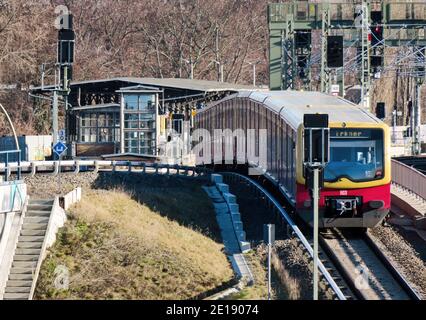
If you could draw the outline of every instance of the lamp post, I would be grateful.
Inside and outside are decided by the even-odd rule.
[[[224,82],[224,67],[222,63],[216,60],[212,60],[212,63],[214,63],[218,65],[219,71],[219,76],[220,82]]]
[[[18,140],[17,136],[16,131],[9,115],[6,110],[3,106],[4,105],[0,104],[0,108],[5,115],[13,133],[16,146],[16,150],[19,151],[20,151],[19,143]]]
[[[253,85],[255,88],[256,84],[256,70],[257,64],[258,64],[262,61],[258,61],[254,62],[247,62],[247,64],[252,66],[253,70]]]
[[[190,79],[194,79],[194,64],[192,60],[192,56],[189,60],[187,59],[182,59],[184,62],[189,64],[191,69],[190,72]]]

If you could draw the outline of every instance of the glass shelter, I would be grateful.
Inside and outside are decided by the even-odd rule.
[[[121,117],[121,153],[129,153],[143,155],[150,155],[154,156],[158,154],[158,142],[159,120],[158,107],[160,90],[142,86],[130,87],[119,90],[121,94],[121,105],[120,109]]]

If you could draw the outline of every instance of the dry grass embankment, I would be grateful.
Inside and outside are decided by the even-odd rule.
[[[197,227],[192,228],[183,226],[174,219],[170,219],[162,211],[171,194],[154,192],[155,200],[150,193],[141,193],[137,196],[123,190],[92,190],[85,194],[82,201],[71,209],[68,221],[58,236],[58,240],[43,264],[36,293],[37,299],[188,299],[219,286],[233,278],[233,273],[226,256],[222,253],[223,246],[199,231]],[[55,270],[60,264],[69,268],[70,282],[68,291],[55,289]],[[196,205],[185,207],[189,216],[197,216],[191,210],[200,211],[201,202]],[[159,210],[154,210],[149,204],[154,200],[159,204]],[[210,208],[204,208],[204,214],[208,215],[213,214]],[[187,194],[181,202],[188,202],[191,195]]]

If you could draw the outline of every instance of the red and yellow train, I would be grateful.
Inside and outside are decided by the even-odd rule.
[[[229,129],[233,131],[241,129],[245,132],[250,129],[264,129],[267,133],[267,163],[263,174],[280,189],[297,211],[309,223],[312,218],[311,198],[305,184],[303,161],[303,115],[309,113],[328,114],[330,123],[330,161],[324,170],[325,187],[320,194],[320,227],[337,227],[372,228],[379,224],[390,211],[391,160],[389,152],[390,144],[390,136],[389,127],[370,113],[344,99],[316,92],[274,91],[258,92],[240,92],[201,110],[195,117],[196,128],[206,129],[212,133],[214,129]],[[212,147],[211,158],[216,160],[212,138],[207,147]],[[249,162],[247,155],[244,160],[246,165],[255,167],[259,164]],[[237,155],[238,146],[234,146],[234,160],[241,162]],[[259,135],[255,138],[259,144]],[[259,145],[255,150],[259,152]]]

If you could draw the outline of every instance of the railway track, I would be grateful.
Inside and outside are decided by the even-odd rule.
[[[367,300],[421,300],[421,298],[392,263],[374,242],[374,240],[368,234],[360,235],[355,235],[335,229],[334,229],[325,234],[321,235],[321,246],[333,262],[334,266],[338,269],[358,299]]]
[[[343,232],[336,229],[329,229],[328,233],[320,235],[320,245],[319,258],[321,262],[322,272],[320,279],[335,292],[335,296],[341,300],[421,300],[421,296],[417,293],[367,233],[363,234]],[[284,221],[289,227],[291,233],[300,240],[300,247],[306,251],[308,259],[312,259],[312,245],[305,237],[300,230],[305,230],[308,235],[308,230],[303,226],[298,227],[283,209],[285,204],[275,199],[267,186],[263,187],[258,183],[243,175],[232,173],[225,173],[232,179],[236,179],[242,183],[249,183],[260,192],[264,193],[264,201],[271,202],[270,207],[274,210],[279,210]]]
[[[261,185],[249,178],[243,175],[229,172],[221,173],[228,184],[236,183],[244,183],[248,184],[256,195],[261,195],[265,204],[279,216],[287,227],[289,233],[298,240],[299,246],[306,258],[312,261],[313,257],[313,251],[312,246],[303,234],[287,212],[279,202],[265,189]],[[337,272],[327,257],[324,254],[321,260],[320,258],[319,268],[320,272],[320,278],[323,290],[331,290],[335,299],[342,300],[350,300],[354,298],[354,296],[346,284],[344,279]]]

